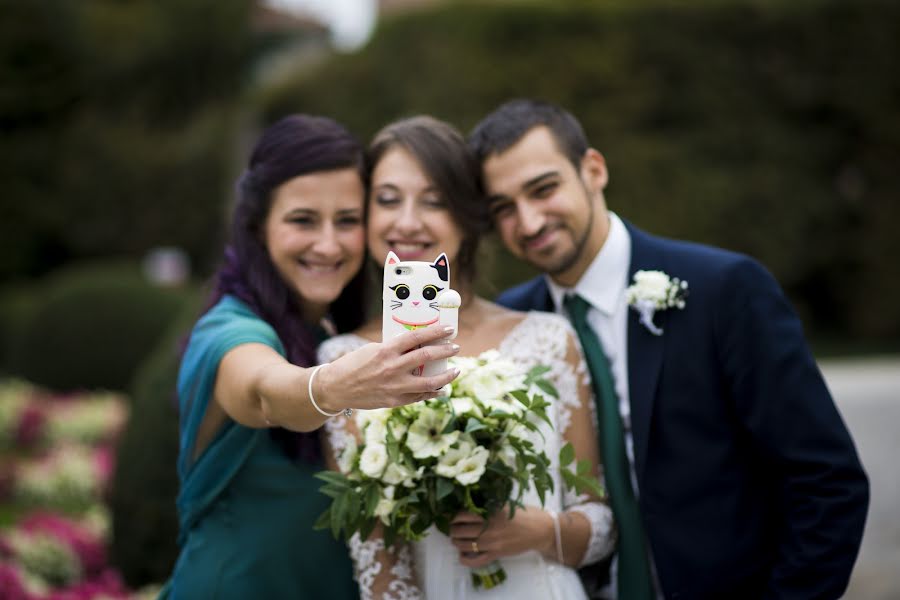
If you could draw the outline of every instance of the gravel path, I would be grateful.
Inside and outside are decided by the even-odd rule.
[[[822,361],[820,366],[830,389],[855,441],[864,466],[870,478],[871,498],[868,518],[861,551],[845,599],[850,600],[900,600],[900,357],[874,357],[866,360]]]

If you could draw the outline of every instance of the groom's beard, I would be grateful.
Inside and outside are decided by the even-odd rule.
[[[560,255],[548,257],[545,261],[531,255],[526,252],[522,255],[529,264],[553,277],[559,276],[566,273],[574,267],[582,257],[592,232],[594,217],[594,206],[587,189],[583,188],[585,193],[584,198],[589,208],[586,227],[580,235],[574,230],[572,224],[565,221],[544,226],[535,234],[521,240],[521,247],[526,248],[529,241],[539,238],[544,235],[551,229],[558,228],[568,233],[568,237],[573,242],[570,249],[563,251]]]

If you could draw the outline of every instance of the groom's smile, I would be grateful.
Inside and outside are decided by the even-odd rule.
[[[510,252],[563,283],[577,280],[605,239],[604,229],[595,226],[595,221],[606,223],[605,203],[601,212],[592,194],[600,192],[605,184],[605,166],[600,158],[604,179],[596,179],[596,162],[593,155],[586,154],[580,173],[559,149],[549,130],[544,127],[536,127],[505,151],[490,155],[484,162],[484,180],[493,219],[500,237]]]

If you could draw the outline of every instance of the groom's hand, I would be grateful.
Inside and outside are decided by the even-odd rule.
[[[531,550],[535,550],[546,556],[554,554],[554,536],[553,521],[549,514],[538,507],[517,508],[513,519],[509,519],[509,510],[505,508],[491,516],[486,522],[481,516],[466,512],[458,514],[451,523],[450,530],[451,541],[460,553],[460,564],[472,568],[482,567],[499,558],[516,555]]]

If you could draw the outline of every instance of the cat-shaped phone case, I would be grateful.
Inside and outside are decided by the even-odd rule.
[[[385,260],[383,287],[383,341],[387,341],[407,331],[426,327],[436,322],[454,328],[454,334],[436,343],[447,343],[456,336],[458,325],[458,312],[461,302],[460,295],[449,287],[449,261],[443,252],[433,263],[421,261],[402,261],[391,250]],[[428,376],[441,373],[447,369],[446,359],[428,362],[416,368],[414,374]]]

